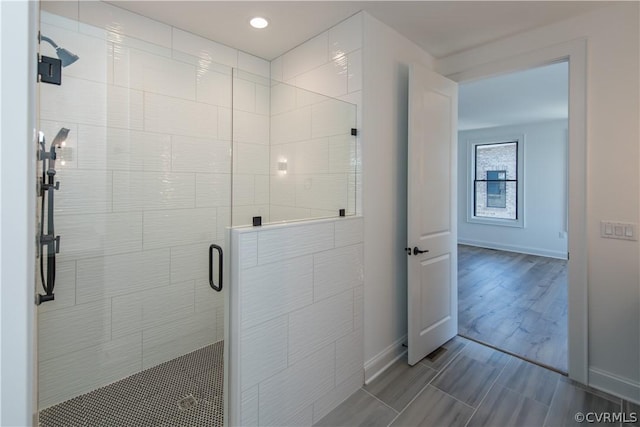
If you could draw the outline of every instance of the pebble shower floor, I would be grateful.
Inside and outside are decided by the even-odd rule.
[[[179,427],[223,426],[223,353],[224,343],[221,341],[133,375],[109,385],[43,410],[39,414],[41,427],[74,427],[79,426],[92,427],[107,426],[111,427],[138,426]]]

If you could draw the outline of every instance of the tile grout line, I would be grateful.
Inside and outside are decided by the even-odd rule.
[[[450,364],[465,350],[466,344],[464,346],[443,366],[441,370],[437,370],[437,375],[432,378],[427,385],[428,388],[429,384],[439,391],[452,398],[458,402],[474,410],[473,406],[470,405],[432,384],[435,379],[439,377]],[[502,372],[496,378],[496,381]],[[506,369],[506,364],[505,367]]]
[[[428,382],[404,407],[390,422],[387,426],[391,426],[402,414],[418,397],[426,388],[432,385],[433,381],[441,375],[444,371],[462,352],[466,346],[466,342],[463,347],[439,370],[428,366],[425,364],[422,365],[430,369],[436,370],[437,374],[432,378]],[[435,389],[442,391],[434,386]]]
[[[388,425],[389,426],[398,418],[399,418],[402,413],[425,391],[425,389],[429,387],[434,379],[439,375],[439,373],[431,379],[429,381],[424,387],[420,389],[412,399],[405,405],[401,411],[399,411],[397,416],[393,419],[391,421]],[[430,368],[428,369],[432,369],[434,368]]]
[[[473,412],[471,416],[467,421],[463,427],[467,427],[472,419],[476,414],[478,410],[486,399],[489,393],[493,388],[496,384],[498,379],[503,372],[509,362],[507,362],[502,368],[481,400],[478,404],[478,405]]]
[[[446,395],[452,398],[458,402],[473,410],[475,410],[475,408],[467,403],[459,399],[443,390],[442,390],[435,386],[432,386],[436,389]]]
[[[360,389],[381,403],[388,408],[397,413],[399,413],[399,412],[387,404],[376,396],[371,393],[363,387],[360,388]]]
[[[552,406],[559,387],[560,382],[560,378],[559,377],[556,381],[556,385],[555,385],[553,394],[552,395],[550,403],[548,407],[547,413],[543,422],[543,427],[547,425],[547,422],[550,415]]]
[[[428,385],[431,385],[436,379],[440,377],[445,370],[453,363],[464,350],[466,348],[467,344],[465,343],[461,349],[451,357],[451,359],[447,362],[439,369],[434,368],[427,365],[423,363],[423,365],[429,368],[436,370],[437,374],[429,381]],[[418,362],[422,364],[422,361]]]

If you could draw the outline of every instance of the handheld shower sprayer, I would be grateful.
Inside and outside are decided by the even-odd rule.
[[[68,128],[61,128],[54,138],[48,150],[47,149],[44,134],[40,133],[39,143],[40,147],[39,154],[39,158],[42,162],[42,176],[40,184],[41,188],[40,192],[41,198],[40,234],[39,238],[40,242],[40,270],[42,285],[45,291],[44,295],[38,293],[36,303],[41,304],[42,302],[54,300],[54,291],[56,272],[56,254],[60,249],[60,236],[55,236],[54,221],[54,192],[60,188],[59,183],[55,181],[56,170],[55,169],[55,161],[57,156],[56,149],[61,147],[66,140],[70,131]],[[45,203],[47,208],[47,215],[46,219],[47,227],[47,232],[45,235]],[[46,246],[46,252],[47,264],[45,273],[44,259]]]
[[[47,150],[44,137],[40,139],[39,143],[41,147],[40,156],[40,160],[49,159],[47,170],[43,168],[43,172],[46,172],[51,178],[56,174],[55,167],[55,161],[57,157],[56,149],[60,148],[64,143],[67,139],[70,131],[68,128],[61,128],[52,141],[49,150]]]

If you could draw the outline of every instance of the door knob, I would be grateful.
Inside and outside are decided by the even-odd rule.
[[[429,250],[420,250],[417,246],[413,248],[413,254],[416,255],[429,252]]]

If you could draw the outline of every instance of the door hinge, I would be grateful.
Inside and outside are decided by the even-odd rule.
[[[567,252],[567,260],[571,259],[570,258],[570,254],[571,253]]]
[[[351,128],[351,135],[353,136],[357,136],[358,132],[356,128]]]
[[[38,65],[38,81],[44,83],[48,83],[52,84],[61,85],[61,73],[62,63],[60,59],[44,56],[39,56]]]

